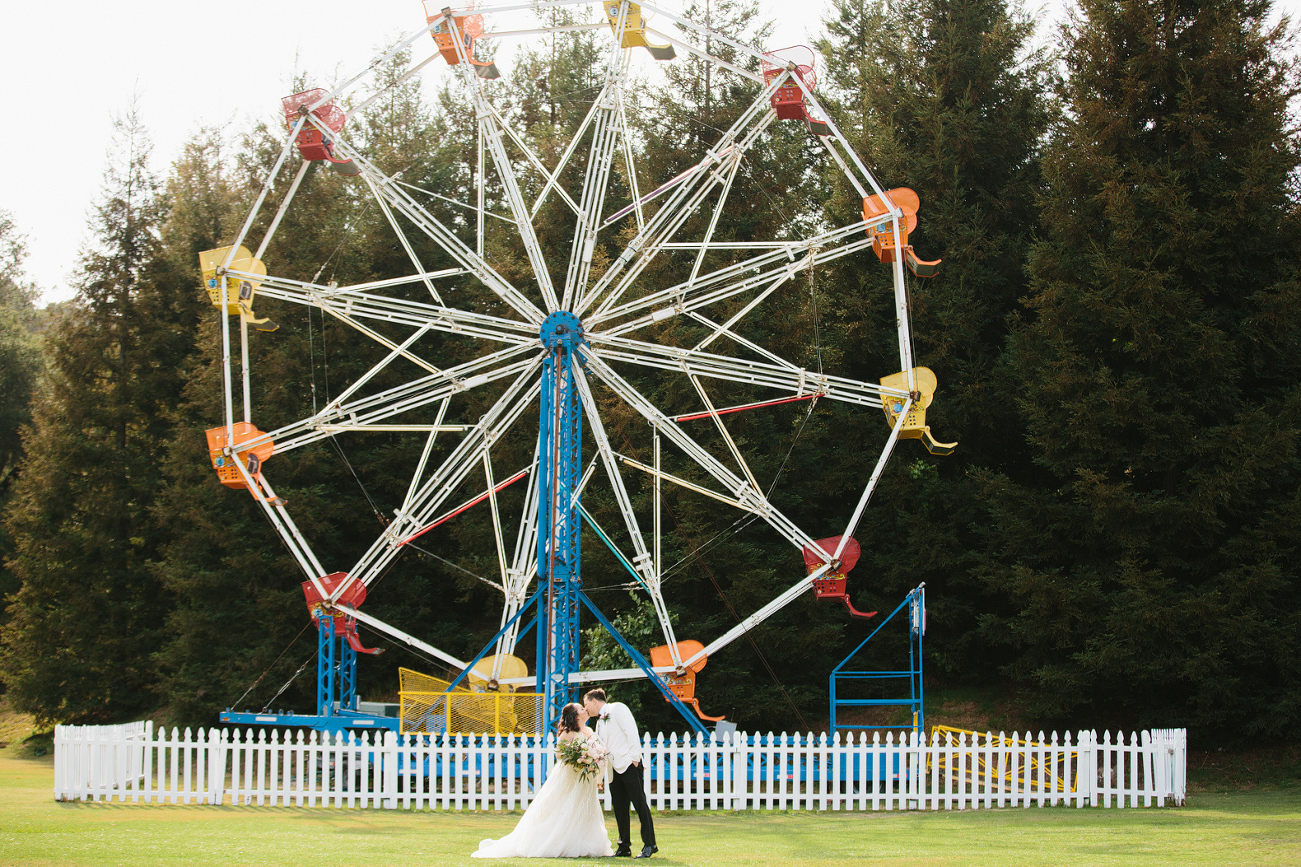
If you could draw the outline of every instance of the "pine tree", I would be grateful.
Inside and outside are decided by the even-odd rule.
[[[1024,268],[1037,219],[1036,197],[1040,188],[1039,150],[1052,116],[1046,57],[1033,45],[1034,23],[1003,0],[911,0],[887,4],[871,0],[836,0],[821,52],[832,60],[823,76],[829,108],[884,188],[911,187],[921,199],[917,228],[908,238],[922,259],[942,259],[938,274],[926,280],[907,275],[915,363],[935,370],[940,385],[927,418],[938,438],[960,443],[952,456],[932,458],[911,442],[897,448],[861,535],[895,540],[892,545],[870,551],[861,570],[873,573],[884,605],[892,609],[908,590],[925,580],[936,632],[928,648],[932,673],[965,680],[991,677],[988,655],[979,652],[978,618],[990,603],[971,577],[983,541],[971,532],[981,494],[970,476],[976,467],[1014,468],[1027,460],[1028,450],[1010,447],[1008,433],[1018,422],[1000,389],[998,367],[1007,337],[1007,320],[1026,290]],[[889,269],[869,259],[866,271],[861,261],[847,262],[829,279],[823,301],[835,352],[870,380],[898,367],[897,334],[892,307],[879,302],[890,293]],[[880,419],[859,417],[840,425],[848,441],[879,441]],[[856,461],[849,448],[844,469],[859,478],[868,476],[873,451]],[[858,203],[836,198],[827,207],[848,211]]]
[[[10,215],[0,210],[0,512],[8,500],[22,456],[21,428],[30,422],[30,407],[41,367],[39,345],[33,333],[38,318],[34,304],[36,289],[26,278],[23,267],[26,252],[25,243]],[[13,553],[10,536],[0,523],[0,601],[17,590],[20,583],[3,564]],[[6,615],[0,610],[0,626],[7,621]]]
[[[1067,71],[1061,94],[1068,111],[1048,151],[1043,240],[1032,253],[1029,310],[1015,332],[1008,370],[1029,443],[1036,452],[1035,475],[1022,483],[992,477],[993,545],[1003,556],[988,575],[1015,613],[989,624],[989,636],[1006,638],[1016,656],[1010,670],[1030,688],[1043,715],[1197,726],[1215,738],[1287,731],[1301,721],[1301,668],[1295,643],[1301,468],[1298,232],[1301,228],[1294,181],[1301,156],[1287,106],[1298,83],[1286,22],[1267,28],[1270,4],[1253,0],[1127,0],[1117,3],[1087,0],[1064,32]]]
[[[77,304],[48,334],[49,374],[35,406],[33,423],[24,443],[28,458],[5,517],[16,549],[8,565],[23,583],[10,605],[11,622],[4,639],[0,670],[16,707],[34,713],[40,721],[101,722],[138,713],[150,706],[153,674],[148,662],[167,605],[149,566],[159,539],[148,510],[160,483],[157,463],[167,424],[155,410],[166,397],[152,390],[154,321],[141,301],[158,275],[158,227],[167,205],[148,166],[151,145],[134,109],[115,122],[115,136],[102,199],[93,216],[94,243],[82,254]]]

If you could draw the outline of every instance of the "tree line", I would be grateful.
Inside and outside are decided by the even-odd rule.
[[[820,40],[819,97],[885,187],[911,186],[923,201],[913,242],[924,259],[944,259],[939,276],[909,285],[916,357],[941,379],[928,422],[960,449],[939,459],[906,442],[896,451],[858,533],[864,554],[849,579],[856,609],[889,611],[922,580],[928,589],[927,683],[1000,692],[1041,725],[1190,725],[1208,744],[1293,732],[1301,721],[1301,609],[1295,547],[1301,539],[1301,214],[1294,32],[1266,0],[1082,0],[1056,35],[1001,0],[834,0]],[[129,111],[120,120],[71,303],[41,312],[22,268],[22,238],[11,217],[0,222],[0,489],[4,507],[0,676],[8,702],[46,722],[104,722],[155,714],[171,722],[210,726],[224,706],[312,708],[315,647],[294,564],[250,498],[222,488],[213,477],[202,432],[222,419],[218,320],[197,279],[197,252],[229,244],[284,142],[275,118],[232,137],[196,136],[160,177],[142,120]],[[752,729],[815,725],[826,711],[828,673],[873,627],[806,597],[712,660],[700,679],[702,706]],[[679,492],[665,496],[668,598],[680,637],[717,635],[791,584],[799,559],[761,528]],[[745,333],[797,363],[872,381],[898,367],[888,275],[868,256],[819,265]],[[757,477],[783,480],[776,503],[803,525],[837,529],[873,467],[882,419],[822,402],[735,417],[734,435],[755,447]],[[383,527],[422,448],[394,433],[312,445],[276,469],[276,485],[324,563],[351,563]],[[477,578],[496,568],[490,525],[472,520],[439,529],[382,577],[367,611],[465,659],[497,630],[497,595]],[[347,134],[382,170],[446,195],[429,208],[471,238],[475,227],[453,201],[470,201],[475,124],[447,88],[431,98],[402,77],[401,55],[379,73],[395,85]],[[312,282],[378,280],[410,270],[385,221],[344,178],[314,170],[267,252],[276,273]],[[261,301],[258,311],[282,327],[253,341],[254,420],[264,431],[309,414],[377,360],[377,346],[317,312]],[[758,92],[739,78],[711,76],[683,57],[645,95],[641,190],[677,174]],[[820,164],[804,131],[779,124],[739,174],[738,193],[781,206],[729,216],[719,237],[772,237],[790,222],[856,212],[862,204]],[[517,59],[503,110],[526,129],[535,152],[555,158],[591,105],[600,38],[572,31]],[[614,563],[589,540],[584,567],[588,590],[628,632],[651,641],[642,606]],[[769,29],[750,0],[713,0],[686,13],[737,39],[763,46]],[[397,665],[438,672],[435,663],[397,648],[361,663],[362,689],[373,699],[395,690]],[[508,279],[526,274],[525,254],[503,233],[489,236],[487,256]],[[453,336],[429,337],[430,355],[464,361],[475,348]],[[650,725],[675,725],[664,703],[627,684]],[[874,644],[864,664],[897,669],[901,637]],[[595,491],[585,503],[605,527],[619,522],[614,501]],[[640,434],[612,409],[610,433],[635,452]],[[433,244],[416,251],[429,271],[452,264]],[[690,324],[667,320],[660,336],[690,339]],[[536,223],[544,241],[562,223],[543,211]],[[647,376],[638,387],[667,399],[667,382]],[[527,463],[531,441],[503,445]]]

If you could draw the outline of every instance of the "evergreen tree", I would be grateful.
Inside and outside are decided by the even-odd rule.
[[[25,243],[10,215],[0,210],[0,512],[8,500],[22,455],[21,430],[30,420],[30,406],[41,367],[39,347],[33,333],[37,317],[34,305],[37,290],[26,278],[22,267],[26,254]],[[3,564],[13,553],[9,535],[0,523],[0,602],[18,589],[19,582]],[[8,617],[0,609],[0,626]]]
[[[991,586],[1004,594],[1012,614],[990,621],[987,637],[1010,644],[1013,673],[1033,691],[1035,711],[1059,718],[1200,726],[1210,737],[1284,733],[1301,722],[1301,663],[1294,638],[1300,625],[1295,560],[1301,511],[1301,401],[1298,262],[1300,224],[1295,179],[1301,153],[1288,110],[1297,82],[1286,22],[1267,28],[1270,4],[1253,0],[1086,0],[1063,33],[1068,74],[1060,93],[1068,110],[1048,149],[1043,239],[1031,257],[1032,295],[1011,347],[1007,376],[1035,456],[1035,475],[1019,483],[1003,476],[987,479],[993,514]]]
[[[161,481],[157,464],[167,425],[157,410],[167,397],[155,391],[155,366],[172,362],[158,357],[153,346],[157,322],[144,299],[158,275],[158,228],[167,205],[147,164],[151,145],[134,109],[115,122],[115,136],[103,194],[92,221],[95,242],[82,254],[77,302],[48,335],[49,374],[35,406],[33,424],[24,441],[28,459],[5,516],[16,549],[8,565],[23,583],[10,602],[11,623],[5,634],[0,671],[16,707],[34,713],[40,721],[100,722],[137,714],[150,706],[153,675],[147,659],[157,639],[166,605],[149,567],[159,535],[147,512]]]
[[[887,4],[872,0],[836,0],[821,51],[832,60],[823,76],[830,110],[884,188],[909,187],[921,198],[917,229],[909,237],[920,257],[944,262],[933,279],[907,278],[915,363],[935,370],[940,385],[927,419],[939,439],[960,442],[953,456],[931,457],[912,442],[899,445],[860,536],[895,540],[892,545],[867,552],[862,572],[874,574],[881,605],[891,610],[908,590],[925,580],[935,633],[928,647],[930,671],[938,678],[978,679],[991,677],[988,654],[979,652],[978,617],[990,606],[979,585],[970,580],[983,541],[972,532],[981,495],[970,474],[977,467],[1015,468],[1028,460],[1028,449],[1010,447],[1008,433],[1019,423],[999,389],[997,367],[1006,342],[1008,318],[1025,292],[1024,266],[1037,219],[1036,197],[1040,188],[1039,151],[1052,114],[1046,57],[1033,46],[1034,22],[1003,0],[909,0]],[[897,333],[892,306],[880,302],[890,294],[890,270],[867,257],[866,269],[861,261],[845,262],[829,277],[823,302],[833,351],[865,379],[872,379],[898,368]],[[881,419],[858,416],[839,425],[848,441],[880,442]],[[875,451],[866,448],[858,461],[847,449],[845,471],[866,479]],[[860,204],[837,197],[827,204],[841,214]]]

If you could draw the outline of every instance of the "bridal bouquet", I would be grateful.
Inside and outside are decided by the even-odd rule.
[[[559,741],[557,753],[560,760],[574,768],[584,780],[601,772],[608,751],[597,738],[576,737],[571,739]]]

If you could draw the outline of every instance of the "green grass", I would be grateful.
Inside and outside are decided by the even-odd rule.
[[[661,866],[726,867],[733,865],[1017,865],[1301,865],[1301,789],[1196,795],[1185,808],[1107,810],[1055,808],[929,813],[820,813],[663,814],[656,819],[661,851],[652,862]],[[52,800],[52,761],[47,757],[17,757],[9,750],[0,752],[0,865],[221,865],[259,865],[439,867],[466,864],[481,838],[500,836],[512,828],[518,814],[468,814],[369,810],[60,803]],[[613,859],[593,859],[583,863],[630,864]],[[540,863],[521,859],[491,863]]]

